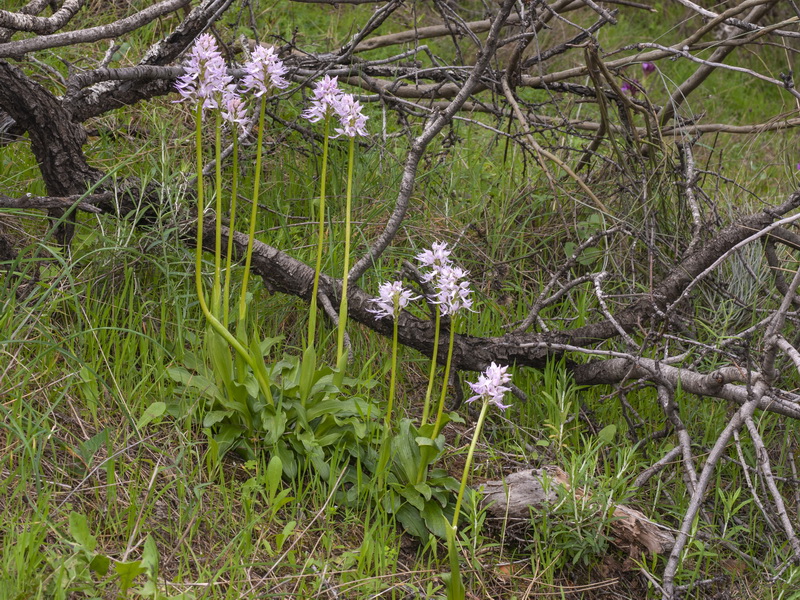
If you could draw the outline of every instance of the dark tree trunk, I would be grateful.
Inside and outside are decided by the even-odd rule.
[[[88,164],[81,148],[87,137],[82,126],[74,122],[55,97],[43,87],[25,76],[21,70],[5,61],[0,60],[0,107],[14,119],[19,127],[28,132],[32,151],[37,161],[48,193],[53,196],[67,196],[84,193],[92,185],[102,178],[104,173]],[[74,218],[70,217],[58,229],[56,237],[63,244],[68,244],[74,230]],[[47,212],[54,218],[62,218],[65,209],[51,209]]]

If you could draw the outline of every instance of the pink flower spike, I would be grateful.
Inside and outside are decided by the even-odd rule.
[[[221,117],[233,127],[237,124],[243,134],[246,131],[249,124],[249,120],[247,115],[246,106],[240,95],[236,91],[236,87],[232,85],[227,87],[222,95]]]
[[[479,376],[477,383],[468,383],[476,395],[469,398],[466,402],[471,402],[480,399],[493,403],[503,411],[511,405],[503,404],[502,400],[506,392],[510,391],[510,388],[505,385],[511,381],[511,375],[507,374],[508,366],[500,366],[492,362],[490,366]]]
[[[420,263],[422,268],[431,268],[432,271],[423,275],[422,278],[423,282],[429,282],[435,277],[443,267],[451,266],[452,262],[449,258],[451,251],[447,249],[447,242],[434,242],[431,250],[424,250],[415,257]]]
[[[397,318],[402,310],[406,308],[410,302],[419,299],[421,296],[414,296],[410,290],[403,288],[401,281],[383,283],[379,288],[379,297],[370,301],[377,306],[377,310],[367,309],[368,311],[374,313],[378,319],[389,317]]]
[[[268,93],[271,87],[282,89],[288,87],[289,83],[284,77],[288,70],[280,59],[272,46],[267,47],[259,45],[253,52],[251,58],[244,66],[246,73],[242,83],[246,90],[255,90],[255,96],[259,97]]]
[[[352,94],[343,94],[335,104],[335,109],[341,123],[342,127],[334,129],[338,135],[345,135],[351,137],[361,136],[366,138],[367,134],[365,126],[368,118],[362,112],[362,107]]]
[[[313,123],[323,120],[336,112],[336,106],[343,93],[338,86],[337,77],[332,77],[325,75],[315,86],[313,94],[314,96],[310,108],[303,112],[301,116]]]
[[[430,301],[438,305],[442,315],[454,314],[463,308],[471,311],[473,302],[470,297],[471,291],[469,281],[460,281],[467,277],[468,273],[461,268],[448,265],[440,268],[436,273],[436,294]]]
[[[656,71],[656,66],[654,63],[650,62],[643,62],[641,66],[644,74],[646,76]]]
[[[228,75],[226,64],[219,51],[214,36],[208,33],[199,35],[184,66],[185,73],[176,80],[176,88],[182,98],[178,101],[188,100],[201,102],[203,110],[218,108],[223,92],[232,81],[232,77]]]

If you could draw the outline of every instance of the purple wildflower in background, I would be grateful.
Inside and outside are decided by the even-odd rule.
[[[221,114],[222,118],[230,124],[232,128],[238,125],[241,131],[245,132],[249,124],[245,103],[241,97],[236,91],[235,87],[232,85],[226,88],[222,95]]]
[[[328,116],[336,112],[336,107],[343,94],[338,85],[337,77],[332,77],[325,75],[315,86],[311,107],[302,113],[302,117],[313,123],[323,120]]]
[[[176,82],[176,89],[182,97],[179,101],[188,100],[202,102],[202,110],[218,108],[221,99],[222,93],[232,81],[232,77],[227,73],[227,69],[224,59],[219,51],[213,35],[207,33],[199,35],[184,66],[185,72]]]
[[[507,373],[508,366],[500,366],[492,362],[490,366],[479,376],[477,383],[467,383],[476,395],[466,400],[468,402],[472,402],[479,399],[485,400],[494,404],[503,411],[511,405],[504,405],[502,401],[506,392],[510,391],[510,388],[504,385],[511,381],[511,375]]]
[[[639,90],[639,82],[635,78],[630,81],[626,81],[622,83],[621,89],[623,92],[635,98]]]
[[[432,268],[431,272],[422,275],[422,282],[428,282],[438,275],[439,271],[444,267],[452,266],[452,262],[449,258],[451,251],[447,249],[447,242],[434,242],[431,250],[424,250],[415,257],[421,264],[422,268]]]
[[[335,105],[336,112],[342,126],[341,128],[335,128],[336,134],[351,137],[361,136],[365,137],[368,135],[365,127],[368,117],[363,115],[361,106],[352,94],[343,94]]]
[[[654,63],[650,62],[644,62],[641,66],[643,72],[645,76],[649,75],[656,71],[656,66]]]
[[[399,315],[400,311],[407,307],[410,302],[420,298],[420,296],[414,296],[410,290],[403,288],[401,281],[383,283],[379,288],[379,297],[371,300],[378,310],[366,309],[373,314],[379,319],[386,317],[391,317],[395,318]]]
[[[267,93],[271,87],[282,89],[288,88],[289,82],[283,77],[288,70],[280,59],[272,46],[267,47],[259,45],[254,51],[251,58],[244,66],[246,74],[242,81],[245,90],[255,90],[255,96],[259,97]]]

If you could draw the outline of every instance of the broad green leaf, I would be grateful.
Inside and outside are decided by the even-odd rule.
[[[288,480],[294,479],[297,475],[297,464],[294,453],[292,452],[281,443],[275,446],[275,451],[282,461],[284,474]]]
[[[143,547],[141,562],[142,566],[147,573],[149,578],[154,579],[158,577],[159,554],[155,543],[152,537],[148,534]]]
[[[211,381],[206,377],[192,373],[181,367],[171,367],[166,370],[171,379],[189,388],[196,390],[204,396],[214,399],[220,399],[222,396],[216,384]]]
[[[260,343],[261,356],[266,357],[273,346],[277,345],[283,340],[285,336],[280,335],[275,337],[263,339]]]
[[[604,444],[610,444],[613,440],[615,436],[617,428],[616,424],[610,424],[603,428],[597,435],[599,441]]]
[[[310,346],[304,351],[299,375],[299,382],[300,398],[303,402],[307,401],[315,378],[316,364],[316,354],[313,346]]]
[[[269,501],[271,505],[276,496],[278,488],[282,480],[283,466],[281,458],[277,455],[273,455],[268,464],[266,472],[266,484]]]
[[[416,537],[422,540],[428,539],[430,535],[425,523],[418,510],[407,504],[403,504],[400,509],[396,512],[396,518],[407,531]]]
[[[230,348],[227,342],[215,331],[209,328],[207,332],[206,345],[207,352],[213,366],[215,375],[227,385],[233,381],[232,360]]]
[[[418,436],[414,439],[419,447],[428,446],[436,448],[436,442],[428,437],[422,436]]]
[[[426,501],[431,499],[432,490],[429,485],[423,482],[415,485],[414,484],[414,488],[424,497]]]
[[[425,507],[425,500],[420,492],[413,487],[409,486],[408,487],[404,487],[399,490],[400,495],[418,511],[422,512]]]
[[[70,533],[75,541],[87,552],[93,552],[96,547],[97,541],[95,536],[91,535],[86,517],[85,515],[72,511],[69,516],[69,527]]]
[[[385,511],[390,514],[395,514],[401,509],[403,502],[400,496],[392,491],[393,490],[388,490],[384,495],[382,499],[382,505]]]
[[[162,416],[166,410],[166,403],[161,401],[156,401],[149,406],[144,412],[137,422],[137,429],[142,429],[155,419]]]
[[[108,429],[103,429],[89,439],[81,443],[78,448],[78,453],[87,468],[89,467],[92,461],[91,460],[98,451],[105,446],[108,440]]]
[[[108,572],[110,566],[111,560],[107,556],[100,554],[95,555],[89,564],[89,568],[94,572],[104,577]]]
[[[229,424],[222,424],[219,428],[218,432],[214,435],[214,439],[219,445],[219,456],[223,456],[236,445],[244,433],[244,429],[240,426]]]
[[[400,423],[400,430],[398,434],[392,441],[391,447],[395,462],[400,469],[401,473],[405,478],[405,482],[415,481],[420,459],[420,452],[414,437],[409,430],[414,426],[409,419],[402,419]]]
[[[447,534],[445,526],[447,520],[442,510],[442,506],[437,501],[428,501],[425,505],[421,513],[423,519],[428,529],[435,535],[441,539],[445,539]]]
[[[235,413],[232,411],[226,411],[217,410],[208,412],[204,417],[203,422],[203,427],[209,428],[226,419],[231,417]]]
[[[116,562],[114,565],[114,569],[119,577],[119,586],[124,595],[132,585],[135,578],[139,575],[144,573],[145,569],[141,567],[141,562],[137,560],[138,561],[120,562]]]

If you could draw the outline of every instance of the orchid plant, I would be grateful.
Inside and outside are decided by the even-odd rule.
[[[315,272],[309,317],[308,344],[301,360],[289,357],[268,369],[263,356],[278,339],[249,339],[246,329],[247,299],[263,159],[262,146],[265,127],[265,103],[273,92],[288,87],[287,70],[274,48],[258,46],[244,67],[245,76],[235,85],[212,35],[202,34],[192,49],[176,88],[182,99],[194,104],[197,181],[197,236],[195,258],[195,283],[201,309],[208,325],[207,349],[216,382],[184,369],[171,369],[172,378],[214,400],[203,421],[205,426],[219,431],[215,439],[254,457],[253,440],[260,439],[274,457],[279,457],[285,475],[295,476],[300,458],[323,472],[333,444],[339,444],[377,480],[377,500],[411,532],[423,538],[429,531],[448,539],[455,530],[476,442],[490,403],[505,408],[501,401],[509,379],[505,367],[491,366],[472,387],[476,394],[468,401],[485,400],[461,484],[442,469],[429,469],[445,449],[441,429],[451,417],[443,414],[459,315],[472,309],[472,292],[466,271],[453,263],[447,243],[437,242],[416,256],[423,270],[423,280],[434,292],[426,299],[435,314],[435,340],[421,423],[418,429],[411,419],[402,419],[396,428],[393,423],[397,373],[398,327],[402,312],[420,298],[398,281],[383,283],[369,310],[379,319],[390,318],[393,322],[389,391],[378,452],[374,450],[370,426],[381,412],[370,401],[342,394],[346,359],[344,344],[346,326],[354,164],[356,138],[367,136],[367,118],[357,98],[340,90],[337,79],[326,75],[314,86],[312,104],[301,115],[313,123],[324,122]],[[342,285],[337,334],[337,369],[317,368],[315,342],[317,299],[322,262],[329,140],[341,136],[349,138]],[[233,236],[229,234],[227,248],[222,249],[221,232],[223,204],[221,146],[223,124],[233,141],[229,230],[235,230],[239,161],[239,138],[252,127],[246,94],[258,102],[256,157],[247,247],[237,315],[232,317],[229,298],[232,284]],[[203,122],[213,118],[216,167],[214,186],[215,223],[214,274],[209,304],[201,273],[205,203]],[[448,349],[439,403],[432,405],[442,319],[450,316]],[[229,328],[235,320],[235,335]]]
[[[447,583],[447,594],[448,600],[464,600],[465,592],[459,568],[457,541],[456,535],[461,506],[466,488],[467,477],[471,467],[475,449],[490,405],[494,405],[503,412],[510,406],[503,403],[504,395],[512,389],[505,384],[511,383],[511,376],[508,372],[508,366],[500,366],[492,362],[488,368],[478,377],[478,382],[468,384],[475,394],[466,401],[469,403],[481,400],[481,410],[465,463],[455,507],[452,522],[446,524],[448,551],[451,569],[450,577]]]
[[[377,471],[380,483],[377,487],[382,488],[383,480],[383,473],[389,459],[390,448],[387,442],[391,430],[392,416],[395,393],[397,355],[398,343],[398,327],[400,314],[412,301],[420,298],[404,287],[400,281],[382,284],[379,289],[379,296],[372,301],[376,308],[366,309],[375,314],[377,319],[388,318],[393,318],[393,329],[389,395],[385,417],[383,435]]]
[[[320,177],[320,192],[318,212],[318,229],[316,255],[315,273],[310,302],[308,336],[308,348],[313,350],[315,341],[317,310],[317,298],[319,287],[319,280],[321,269],[324,238],[326,187],[330,123],[330,119],[336,112],[337,105],[343,93],[338,86],[337,78],[326,75],[314,87],[312,103],[310,107],[301,114],[311,123],[324,122],[322,163]]]
[[[337,365],[340,372],[344,372],[346,357],[344,351],[344,340],[348,310],[348,282],[351,234],[352,190],[355,147],[355,140],[357,136],[366,137],[367,133],[365,128],[367,117],[363,114],[361,104],[350,94],[344,94],[339,98],[335,108],[341,123],[341,127],[335,128],[337,134],[349,137],[348,163],[346,195],[345,244],[343,263],[342,290],[340,304],[337,338]]]

